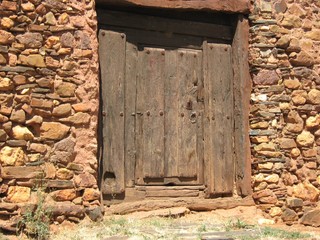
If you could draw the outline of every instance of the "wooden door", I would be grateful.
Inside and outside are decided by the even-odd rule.
[[[171,186],[175,185],[190,186],[204,186],[207,197],[232,193],[234,185],[233,132],[233,80],[231,40],[232,31],[230,26],[217,26],[213,24],[143,16],[118,12],[107,12],[102,15],[108,25],[102,26],[99,32],[99,48],[101,75],[101,86],[103,137],[102,192],[107,195],[125,195],[126,189],[138,186]]]

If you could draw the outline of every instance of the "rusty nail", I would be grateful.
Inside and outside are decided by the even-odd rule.
[[[162,116],[163,116],[164,112],[163,114],[163,111],[159,111],[159,115]]]
[[[223,49],[226,51],[229,49],[226,47]]]
[[[137,115],[133,112],[131,115],[132,116],[133,116]]]
[[[183,56],[184,55],[182,51],[180,54],[180,56]]]
[[[122,38],[126,37],[125,36],[122,32],[121,37]]]
[[[164,50],[163,52],[161,52],[162,55],[166,55],[165,54]]]
[[[210,49],[213,49],[213,46],[210,46]]]
[[[102,115],[105,116],[106,116],[106,112],[104,111],[102,111]]]
[[[124,116],[123,112],[120,112],[120,116],[123,117]]]
[[[230,119],[230,116],[227,116],[227,119]]]
[[[150,52],[150,50],[146,50],[146,53],[149,54]]]
[[[145,112],[147,113],[147,116],[150,116],[150,111]]]
[[[212,120],[215,120],[215,117],[212,117]]]
[[[196,58],[196,56],[198,55],[194,54],[194,58]]]
[[[103,37],[104,35],[105,37],[105,32],[104,31],[101,33]]]
[[[184,113],[179,114],[182,116],[180,117],[184,117]]]

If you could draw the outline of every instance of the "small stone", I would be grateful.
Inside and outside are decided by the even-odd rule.
[[[45,16],[46,22],[44,23],[55,26],[57,23],[56,19],[53,13],[52,12],[48,12]]]
[[[313,104],[317,104],[316,105],[320,104],[320,91],[316,89],[312,89],[308,94],[308,101]]]
[[[269,163],[264,163],[258,164],[258,169],[265,170],[271,170],[273,167],[273,163],[271,162],[267,162]]]
[[[7,44],[11,44],[13,42],[15,38],[13,34],[4,30],[0,30],[0,44],[7,45]]]
[[[22,110],[13,110],[11,116],[10,115],[10,120],[13,122],[24,123],[26,119],[26,115],[24,111]]]
[[[313,142],[314,143],[315,138],[309,131],[305,131],[305,129],[302,133],[297,136],[296,140],[299,146],[306,147],[312,146]]]
[[[14,84],[13,84],[12,80],[11,80],[8,78],[1,78],[0,76],[0,91],[8,91],[13,89],[14,88]]]
[[[309,117],[306,121],[306,127],[308,128],[312,128],[319,127],[320,123],[320,115],[316,115],[318,116],[313,116]]]
[[[284,83],[285,87],[289,88],[290,89],[297,89],[301,86],[300,81],[296,79],[292,80],[291,79],[289,80],[285,80]]]
[[[67,13],[62,13],[58,18],[58,22],[60,25],[64,25],[68,23],[69,23],[69,19],[70,21],[69,16]]]
[[[269,142],[270,143],[262,143],[254,147],[255,151],[275,151],[275,145],[273,143]]]
[[[24,152],[21,147],[16,148],[8,147],[10,146],[6,146],[2,148],[0,152],[0,162],[1,162],[3,166],[20,166],[24,165],[25,161],[27,161],[27,158]]]
[[[312,210],[305,212],[301,219],[300,223],[305,225],[309,225],[315,227],[319,227],[320,225],[320,209],[315,209],[313,210]]]
[[[265,181],[269,183],[278,183],[280,178],[278,174],[270,174],[272,175],[267,175],[269,176],[265,177]]]
[[[314,30],[306,32],[304,36],[311,39],[315,41],[320,41],[320,29],[314,29]]]
[[[269,123],[265,121],[263,122],[261,122],[250,124],[250,128],[253,129],[267,129],[269,127]]]
[[[281,216],[282,215],[282,211],[280,207],[272,207],[269,212],[269,215],[272,217]]]
[[[61,119],[61,121],[73,124],[74,125],[86,125],[90,123],[91,115],[87,113],[78,112],[71,116],[67,118]]]
[[[67,180],[72,179],[74,174],[73,173],[73,172],[66,168],[61,168],[57,170],[56,175],[57,178],[63,180]]]
[[[16,86],[17,85],[22,85],[27,83],[26,77],[23,75],[15,75],[13,78],[13,80]]]
[[[44,165],[44,171],[46,180],[47,179],[54,179],[56,175],[56,169],[53,163],[47,163],[47,161]]]
[[[303,150],[302,154],[303,154],[304,157],[309,157],[307,158],[314,157],[317,155],[317,150],[313,148],[311,149]]]
[[[0,129],[0,141],[3,142],[7,140],[8,136],[6,132],[2,129]]]
[[[42,124],[43,120],[43,117],[39,116],[33,116],[32,118],[26,121],[27,126],[28,125],[32,125],[30,126],[34,125],[38,125]]]
[[[281,25],[287,28],[298,28],[302,26],[302,22],[300,18],[297,16],[292,15],[288,15],[282,20]]]
[[[298,216],[294,210],[287,208],[283,211],[283,212],[281,216],[281,219],[285,222],[292,222],[298,219]]]
[[[280,79],[280,78],[276,72],[277,71],[271,70],[261,70],[258,74],[253,76],[253,82],[258,85],[270,85],[277,84]]]
[[[31,143],[29,146],[28,150],[32,152],[36,152],[44,154],[48,151],[46,150],[48,150],[46,145],[44,144],[35,143]]]
[[[7,17],[3,17],[1,20],[0,24],[2,25],[0,26],[6,29],[9,29],[13,27],[14,25],[14,21]]]
[[[276,46],[280,48],[287,48],[289,46],[290,42],[290,37],[287,35],[282,36],[278,41],[277,40]]]
[[[275,11],[278,13],[284,13],[287,9],[287,5],[285,0],[281,0],[277,1],[274,5]]]
[[[71,112],[72,108],[70,104],[61,104],[63,105],[59,105],[59,106],[54,108],[52,114],[54,115],[52,116],[61,117],[66,116],[71,114]]]
[[[34,136],[32,133],[27,127],[16,126],[12,128],[13,137],[16,139],[21,140],[27,140],[25,141],[31,140],[35,137]]]
[[[78,104],[73,104],[72,107],[76,112],[87,112],[91,111],[91,109],[89,105],[90,104],[80,103],[76,103]]]
[[[46,67],[43,56],[42,56],[39,54],[31,54],[27,56],[23,55],[21,55],[20,54],[19,59],[21,63],[21,64],[30,66],[39,67]]]
[[[45,47],[50,48],[52,48],[60,42],[60,37],[56,36],[51,36],[47,38],[46,42]]]
[[[266,143],[270,141],[268,137],[266,136],[260,136],[256,137],[251,137],[251,142],[254,143]]]
[[[56,87],[56,93],[60,95],[62,97],[73,97],[75,93],[76,85],[72,83],[67,82],[63,82],[61,83],[57,86]]]
[[[72,201],[75,205],[82,205],[83,203],[82,197],[78,197],[76,198]]]
[[[81,173],[83,174],[76,175],[74,179],[74,181],[77,187],[81,187],[90,188],[97,184],[97,182],[95,178],[92,174],[88,173]]]
[[[63,124],[56,122],[43,122],[40,129],[40,136],[43,138],[53,140],[60,140],[66,137],[66,136],[69,131],[70,127],[67,126]]]
[[[20,43],[24,44],[27,48],[40,48],[42,47],[43,37],[40,33],[29,32],[19,35],[17,35],[16,38],[19,42]]]
[[[34,4],[30,2],[25,2],[27,3],[22,3],[21,6],[22,10],[25,11],[34,11],[35,9],[35,8]]]
[[[102,210],[100,206],[88,206],[90,207],[86,208],[86,213],[91,220],[93,221],[97,221],[102,219],[103,217],[103,215]]]
[[[69,32],[62,34],[61,39],[60,37],[61,45],[62,47],[71,48],[74,46],[75,39],[73,35],[74,34],[72,34]]]
[[[302,207],[303,205],[303,200],[299,198],[294,198],[290,197],[286,199],[286,203],[288,207],[293,208]]]
[[[312,202],[317,202],[319,198],[319,195],[320,191],[310,183],[307,181],[298,184],[293,186],[293,196],[294,196],[303,200],[308,200]]]
[[[82,165],[71,162],[72,163],[68,163],[67,168],[68,169],[79,172],[82,172],[84,168]]]
[[[47,100],[38,98],[32,98],[30,104],[31,107],[40,108],[48,109],[52,109],[53,105],[53,102],[51,100]]]
[[[260,182],[254,189],[254,191],[260,191],[265,189],[269,186],[268,185],[266,182]]]
[[[281,138],[280,140],[279,138],[280,148],[283,149],[288,149],[295,148],[297,146],[295,141],[293,139],[287,138]]]
[[[10,186],[8,190],[6,201],[13,203],[19,203],[26,202],[30,199],[31,189],[28,187],[14,186]]]
[[[100,198],[100,193],[98,189],[88,188],[87,187],[84,191],[83,196],[84,197],[82,197],[84,201],[88,201],[99,200]]]
[[[294,66],[305,66],[309,67],[313,65],[314,64],[314,60],[312,56],[306,52],[304,51],[302,51],[298,53],[295,58],[291,58],[290,61],[290,63]]]
[[[304,164],[304,168],[305,167],[309,169],[317,169],[317,163],[315,162],[313,162],[309,161],[311,162],[307,162]]]
[[[0,114],[0,123],[3,123],[8,121],[9,120],[8,117],[4,116],[5,115]]]
[[[264,180],[264,175],[261,173],[260,173],[255,176],[254,177],[254,181],[257,182],[263,182]]]
[[[77,197],[77,193],[76,193],[75,189],[62,189],[64,190],[60,190],[52,192],[52,196],[55,201],[71,201]]]

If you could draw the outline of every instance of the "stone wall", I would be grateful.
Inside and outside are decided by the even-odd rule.
[[[250,135],[252,146],[252,158],[254,198],[257,204],[278,221],[283,221],[290,224],[299,220],[305,224],[315,224],[311,220],[312,216],[320,216],[320,210],[312,210],[318,205],[320,184],[320,114],[320,54],[320,2],[316,0],[305,1],[297,0],[256,0],[253,4],[250,19],[250,61],[253,80],[253,91],[251,96]]]
[[[56,217],[60,220],[67,217],[75,221],[83,216],[86,209],[92,209],[100,204],[100,196],[97,184],[97,138],[96,133],[99,91],[98,76],[98,64],[96,31],[97,27],[94,0],[46,0],[14,1],[3,0],[0,4],[0,158],[1,165],[0,186],[0,218],[5,219],[19,212],[19,206],[28,203],[36,203],[36,188],[46,188],[49,194],[46,200],[53,203],[56,210]],[[61,217],[63,211],[67,216]]]

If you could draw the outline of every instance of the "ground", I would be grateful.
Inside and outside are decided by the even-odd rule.
[[[160,239],[167,240],[176,239],[187,240],[191,239],[216,240],[233,240],[251,240],[255,239],[266,240],[297,239],[320,240],[320,228],[305,227],[301,225],[289,226],[279,224],[265,225],[260,225],[261,219],[265,219],[260,211],[255,206],[250,207],[239,207],[227,210],[216,210],[209,212],[191,212],[185,208],[175,208],[145,212],[134,213],[122,216],[116,215],[108,215],[98,222],[93,222],[88,219],[86,219],[79,224],[72,223],[67,221],[61,224],[52,224],[49,239],[54,240],[129,240]],[[14,236],[3,236],[0,240],[9,239],[29,239],[25,236],[13,237]]]

